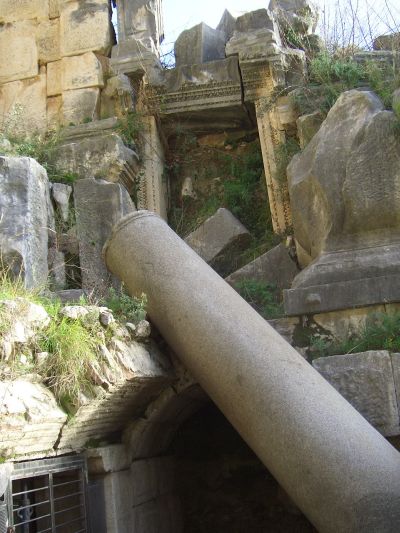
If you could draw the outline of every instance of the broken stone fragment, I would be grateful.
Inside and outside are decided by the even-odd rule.
[[[284,244],[280,244],[264,254],[258,257],[240,269],[229,275],[226,280],[230,285],[234,285],[244,280],[254,280],[267,283],[279,289],[286,289],[291,287],[294,277],[298,274],[299,270],[296,264],[290,256],[288,250]]]
[[[212,61],[225,58],[225,34],[221,31],[213,29],[203,22],[190,29],[183,31],[179,36],[175,43],[174,48],[176,63],[176,67],[206,63]]]
[[[48,271],[47,259],[48,249],[48,229],[51,225],[49,218],[51,207],[49,192],[49,185],[46,170],[33,159],[25,157],[8,157],[0,156],[0,217],[1,221],[0,234],[0,248],[3,267],[8,268],[15,277],[21,276],[27,288],[44,287],[47,281]]]
[[[181,196],[182,198],[187,197],[191,197],[189,198],[195,199],[197,198],[197,194],[194,190],[193,179],[190,177],[186,177],[183,182],[181,190]]]
[[[33,303],[21,297],[18,297],[12,300],[2,300],[0,303],[0,310],[3,318],[9,326],[3,337],[8,342],[12,344],[17,343],[23,344],[30,341],[38,330],[45,328],[50,323],[50,318],[46,311],[41,305]]]
[[[144,339],[149,337],[151,333],[151,326],[149,322],[145,320],[141,320],[136,326],[136,330],[134,334],[137,339]]]
[[[185,242],[203,259],[219,272],[223,273],[230,268],[233,260],[237,254],[248,246],[251,241],[251,235],[243,225],[228,209],[220,208],[214,215],[209,218],[200,226],[185,238]]]
[[[68,222],[69,212],[69,202],[72,191],[72,187],[68,185],[61,183],[52,183],[51,190],[52,196],[61,214],[62,219],[64,222]]]
[[[111,311],[105,309],[105,310],[100,311],[99,319],[102,325],[106,327],[115,322],[115,320]]]
[[[396,392],[391,357],[387,351],[368,351],[368,352],[329,356],[315,359],[312,364],[369,422],[385,436],[397,435],[399,431],[399,414],[397,405]]]
[[[319,16],[318,10],[315,4],[309,0],[270,0],[269,9],[276,17],[280,25],[284,30],[289,28],[293,31],[301,35],[311,34],[315,31]]]
[[[80,306],[65,306],[60,310],[60,314],[64,316],[73,320],[77,320],[82,318],[88,315],[89,311],[86,307]]]
[[[318,131],[322,123],[324,118],[321,111],[317,110],[312,113],[300,116],[296,121],[297,129],[299,140],[300,148],[304,149]]]

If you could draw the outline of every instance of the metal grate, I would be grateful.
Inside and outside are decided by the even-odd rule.
[[[86,482],[86,472],[84,460],[73,458],[64,457],[56,459],[36,461],[15,464],[8,492],[8,505],[9,525],[13,526],[15,533],[87,533],[86,504],[85,492]]]

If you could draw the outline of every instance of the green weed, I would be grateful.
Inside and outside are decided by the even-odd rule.
[[[132,297],[125,293],[123,287],[118,291],[113,288],[109,289],[109,295],[105,302],[106,306],[110,309],[117,318],[135,323],[137,323],[146,318],[147,296],[143,293],[139,298],[135,297]]]
[[[282,317],[284,314],[279,292],[276,287],[268,283],[252,279],[248,279],[236,283],[235,288],[244,299],[262,316],[266,319],[272,319]]]
[[[310,351],[313,358],[375,350],[387,350],[393,352],[400,352],[400,312],[392,315],[381,313],[371,315],[368,319],[365,326],[361,331],[359,335],[354,336],[350,336],[342,341],[332,340],[318,336],[311,337],[310,344]]]

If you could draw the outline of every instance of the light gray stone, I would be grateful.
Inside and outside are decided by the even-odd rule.
[[[134,110],[134,93],[129,77],[123,74],[119,74],[108,79],[105,87],[101,95],[101,118],[115,117],[113,116],[121,117],[125,116],[128,112]]]
[[[119,283],[111,277],[106,268],[102,259],[102,248],[111,231],[112,226],[125,215],[135,210],[134,205],[124,187],[119,184],[89,178],[77,181],[74,185],[74,196],[76,215],[80,262],[82,273],[82,288],[89,293],[93,291],[98,294],[106,294],[112,284],[119,288]]]
[[[219,208],[215,214],[209,218],[193,232],[185,238],[185,242],[203,259],[217,270],[222,272],[227,269],[230,265],[234,256],[248,246],[251,240],[251,235],[239,220],[228,210],[224,208]]]
[[[137,339],[145,339],[149,337],[151,333],[151,327],[150,323],[146,320],[141,320],[136,326],[136,328],[134,334]]]
[[[279,289],[286,289],[291,287],[294,277],[298,274],[299,270],[296,264],[290,256],[288,250],[285,245],[281,243],[264,254],[258,257],[240,269],[229,275],[226,280],[229,284],[234,285],[239,282],[245,280],[255,280],[268,283]]]
[[[150,50],[138,40],[130,39],[125,41],[121,41],[113,47],[110,62],[112,69],[117,75],[123,74],[134,77],[140,75],[152,76],[156,78],[160,75],[162,68],[158,54]]]
[[[138,167],[138,157],[136,153],[125,145],[120,136],[115,133],[107,133],[94,135],[87,138],[70,139],[66,142],[61,144],[54,152],[54,164],[57,170],[62,173],[68,173],[74,175],[79,179],[92,178],[103,179],[110,182],[119,182],[123,184],[128,191],[132,190]]]
[[[231,38],[236,27],[236,16],[235,18],[227,8],[226,8],[216,29],[217,30],[223,33],[226,42]]]
[[[323,121],[323,117],[321,112],[318,110],[310,114],[300,116],[296,121],[299,142],[301,149],[304,149],[318,131]]]
[[[400,433],[398,408],[391,359],[388,351],[369,351],[369,352],[346,354],[320,358],[313,361],[313,366],[380,432],[386,436],[392,436]]]
[[[27,288],[44,287],[47,281],[48,271],[47,258],[49,220],[50,202],[48,178],[45,169],[34,160],[26,157],[6,157],[0,156],[0,247],[2,264],[17,278],[20,274]]]
[[[129,455],[124,445],[122,444],[117,444],[104,447],[93,448],[86,450],[85,455],[87,459],[89,473],[93,475],[97,475],[116,472],[129,469],[130,463]]]
[[[67,416],[57,405],[55,398],[47,388],[41,384],[22,379],[0,382],[0,396],[2,400],[0,408],[0,429],[2,437],[0,444],[0,453],[2,457],[9,458],[38,454],[44,455],[53,448],[58,438],[61,428],[66,420]]]
[[[62,303],[78,303],[81,299],[81,298],[86,296],[85,292],[81,289],[66,289],[68,290],[64,290],[58,291],[56,293],[56,297],[60,299]]]
[[[162,0],[118,0],[118,35],[119,41],[136,40],[149,50],[155,53],[159,53],[159,46],[163,39],[164,33],[162,11]]]
[[[3,336],[4,340],[12,344],[17,343],[25,344],[33,338],[36,332],[46,327],[50,321],[50,317],[44,308],[40,305],[29,301],[20,297],[9,300],[4,300],[0,301],[0,305],[4,318],[10,321],[10,324]]]
[[[62,219],[64,222],[68,222],[69,212],[69,202],[72,191],[72,187],[68,185],[61,183],[52,183],[51,190],[52,196],[61,214]]]
[[[331,110],[316,135],[301,153],[294,156],[287,170],[295,236],[300,245],[314,261],[295,278],[291,291],[286,293],[287,311],[293,314],[333,310],[333,302],[337,309],[345,309],[354,295],[353,303],[349,307],[380,303],[377,287],[381,287],[382,298],[386,298],[389,290],[389,301],[400,297],[395,284],[390,296],[389,279],[400,273],[400,248],[398,244],[400,193],[400,143],[395,131],[396,118],[394,113],[384,110],[383,105],[374,93],[354,90],[343,93]],[[306,291],[305,301],[303,292],[296,295],[296,290]],[[333,300],[329,301],[328,294],[333,294]],[[363,296],[362,290],[369,287]]]
[[[64,289],[66,286],[66,264],[65,257],[64,253],[52,247],[48,252],[48,256],[49,272],[52,283],[55,289],[60,290]]]
[[[99,317],[101,324],[107,327],[111,324],[115,322],[112,312],[111,312],[107,310],[104,310],[100,312],[100,316]]]
[[[2,497],[7,489],[8,488],[8,484],[13,470],[13,465],[10,461],[10,463],[1,464],[0,467],[0,497]]]
[[[106,518],[106,531],[114,533],[130,533],[132,530],[132,482],[131,475],[129,470],[117,472],[113,472],[106,475],[103,480],[104,494],[104,503]]]
[[[182,198],[187,197],[191,197],[189,198],[196,199],[197,195],[195,191],[194,192],[193,179],[190,177],[186,177],[183,182],[181,190],[181,196]]]
[[[180,34],[175,43],[174,48],[176,67],[187,65],[193,65],[205,63],[225,58],[225,36],[223,32],[212,28],[202,22],[190,29],[184,31]]]
[[[394,111],[395,109],[396,114],[399,115],[400,109],[400,88],[394,91],[392,97],[392,107]]]
[[[114,229],[104,251],[105,260],[110,270],[122,278],[130,294],[147,293],[149,317],[170,346],[206,392],[276,478],[279,483],[318,530],[326,533],[376,531],[376,525],[389,531],[400,522],[400,454],[262,318],[227,284],[194,253],[160,218],[149,212],[137,212],[125,217]]]
[[[78,305],[74,305],[76,306],[65,306],[60,310],[60,314],[72,320],[76,320],[81,319],[88,315],[89,311],[86,307]]]
[[[282,28],[285,29],[290,28],[299,34],[310,34],[314,32],[316,28],[319,16],[317,5],[309,0],[270,0],[269,9],[273,12]]]

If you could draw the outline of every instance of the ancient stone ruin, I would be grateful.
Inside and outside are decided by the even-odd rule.
[[[318,11],[309,0],[271,0],[270,6],[235,17],[226,9],[216,29],[202,22],[182,32],[174,44],[174,65],[165,65],[163,58],[163,8],[161,0],[0,0],[0,532],[181,533],[250,531],[324,532],[397,532],[400,528],[400,250],[399,245],[400,137],[399,34],[378,36],[373,50],[339,49],[332,56],[316,32]]]

